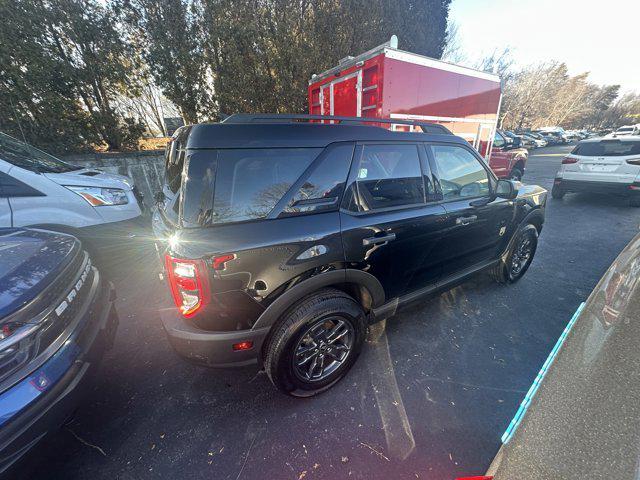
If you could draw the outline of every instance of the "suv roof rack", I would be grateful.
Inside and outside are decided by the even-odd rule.
[[[387,119],[364,117],[354,117],[306,114],[232,114],[220,123],[242,124],[249,123],[295,123],[303,121],[318,120],[331,120],[342,124],[347,123],[360,125],[368,123],[385,124],[395,124],[417,126],[421,128],[423,133],[452,135],[452,132],[442,125],[435,123],[428,122],[397,119]]]

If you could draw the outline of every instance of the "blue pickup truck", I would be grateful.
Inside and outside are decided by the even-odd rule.
[[[112,284],[103,279],[79,241],[73,236],[41,230],[19,229],[0,229],[0,474],[8,469],[49,432],[59,427],[74,411],[104,351],[112,345],[118,320],[114,306],[115,294]]]

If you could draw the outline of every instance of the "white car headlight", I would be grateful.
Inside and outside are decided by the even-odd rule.
[[[102,206],[121,205],[128,204],[128,198],[125,190],[114,188],[88,187],[81,186],[65,186],[70,190],[76,193],[86,200],[91,206]]]

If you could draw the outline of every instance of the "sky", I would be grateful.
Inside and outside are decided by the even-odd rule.
[[[591,81],[598,84],[620,84],[622,91],[640,91],[640,0],[453,0],[450,9],[450,19],[457,23],[459,39],[464,52],[471,60],[489,55],[495,50],[502,51],[505,46],[510,47],[514,61],[523,66],[544,61],[555,60],[566,62],[571,75],[589,71]]]

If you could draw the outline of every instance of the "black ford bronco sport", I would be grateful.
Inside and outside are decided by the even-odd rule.
[[[345,375],[359,354],[369,324],[393,315],[400,304],[450,286],[476,272],[489,268],[499,282],[516,282],[529,268],[544,220],[546,189],[497,179],[479,155],[467,142],[440,126],[392,120],[422,132],[396,131],[364,124],[368,120],[339,117],[257,115],[235,115],[219,124],[201,124],[178,129],[167,148],[165,184],[152,220],[163,270],[160,276],[168,281],[167,302],[159,311],[172,346],[187,359],[209,366],[261,364],[276,387],[294,396],[309,396],[329,388]],[[375,119],[376,125],[392,122]]]

